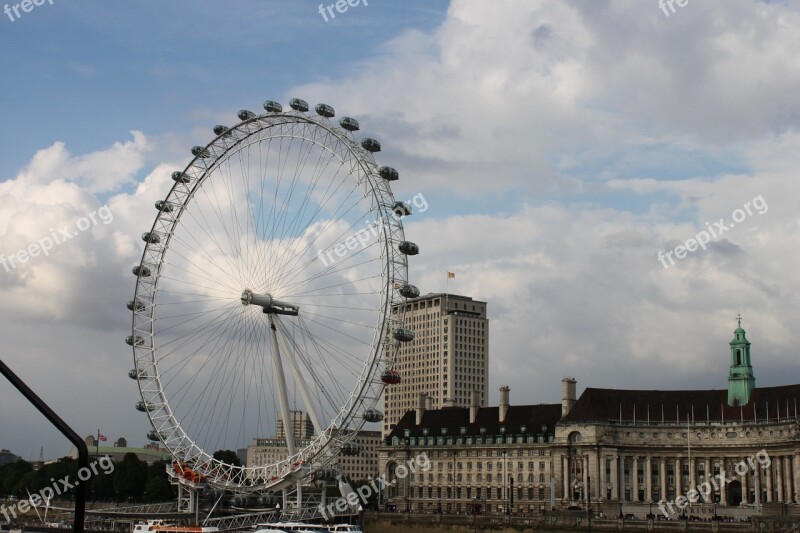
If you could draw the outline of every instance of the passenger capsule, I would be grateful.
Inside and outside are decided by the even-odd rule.
[[[339,122],[340,126],[344,129],[351,132],[358,131],[360,128],[359,122],[355,119],[350,117],[342,117]]]
[[[304,100],[298,98],[294,98],[290,100],[290,107],[296,111],[301,112],[308,112],[309,108],[309,104]]]
[[[335,470],[330,468],[322,468],[314,471],[314,477],[319,480],[332,481],[336,479],[337,475]]]
[[[223,125],[218,125],[213,128],[213,132],[217,135],[220,136],[222,135],[229,134],[230,128],[227,127]]]
[[[399,328],[393,332],[393,337],[400,342],[409,342],[413,341],[414,337],[415,337],[414,332],[407,328]]]
[[[137,410],[141,412],[147,412],[153,409],[148,407],[143,401],[138,401],[135,406],[136,410]]]
[[[192,147],[191,152],[194,156],[201,158],[205,158],[210,157],[210,152],[205,148],[201,146],[196,146]]]
[[[142,346],[144,343],[144,339],[140,336],[135,336],[129,335],[131,336],[127,336],[125,340],[128,345],[133,346]]]
[[[272,113],[278,113],[282,112],[282,105],[276,101],[268,100],[264,102],[263,106],[266,111]]]
[[[404,202],[398,201],[392,205],[391,209],[395,214],[398,217],[408,216],[412,214],[412,209],[410,205]]]
[[[391,167],[386,166],[382,166],[379,170],[379,175],[387,181],[395,181],[399,179],[399,172],[395,169]]]
[[[408,283],[401,285],[398,291],[401,295],[407,298],[417,298],[420,294],[419,288]]]
[[[315,106],[315,110],[318,115],[328,118],[331,118],[335,116],[335,112],[333,107],[327,104],[321,103]]]
[[[151,244],[155,244],[160,243],[160,238],[156,233],[152,232],[145,232],[147,233],[143,233],[141,237],[144,242]]]
[[[169,213],[173,211],[175,206],[171,203],[163,200],[160,200],[154,203],[157,210]]]
[[[416,255],[419,253],[419,249],[418,245],[412,242],[408,241],[403,241],[399,244],[398,248],[401,253],[408,255]]]
[[[151,273],[150,269],[145,266],[141,265],[140,265],[133,268],[132,271],[133,274],[140,277],[148,277],[152,274]]]
[[[358,444],[353,442],[349,442],[342,445],[341,454],[347,456],[354,456],[358,455],[361,451],[361,446]]]
[[[381,381],[385,384],[391,384],[389,385],[399,384],[401,381],[401,376],[399,372],[393,369],[389,370],[385,370],[381,375]]]
[[[146,372],[142,371],[137,372],[137,370],[135,369],[131,369],[128,373],[129,378],[136,380],[148,378]]]
[[[371,408],[366,410],[362,415],[365,421],[373,423],[382,421],[385,418],[382,412],[376,409]]]
[[[147,438],[151,441],[152,441],[156,442],[161,440],[161,439],[157,431],[153,430],[152,430],[147,433]]]
[[[127,308],[132,311],[136,311],[139,312],[144,311],[146,307],[142,302],[132,300],[127,302]]]
[[[258,497],[258,503],[264,508],[274,508],[276,504],[280,503],[280,502],[277,496],[273,494],[266,494]]]
[[[361,142],[361,146],[366,150],[373,153],[381,151],[381,146],[380,142],[372,138],[364,138]]]
[[[183,172],[179,171],[176,171],[172,173],[172,179],[178,183],[186,184],[190,182],[191,178]]]
[[[240,110],[237,114],[238,118],[242,121],[252,120],[252,119],[256,118],[257,115],[253,112],[248,110]]]

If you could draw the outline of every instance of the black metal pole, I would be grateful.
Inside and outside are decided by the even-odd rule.
[[[75,445],[78,451],[78,468],[88,468],[89,462],[89,456],[88,449],[85,443],[72,428],[68,425],[0,359],[0,372],[32,404],[71,442]],[[74,533],[83,533],[84,529],[87,483],[78,485],[76,481],[75,494],[75,513],[73,527]]]

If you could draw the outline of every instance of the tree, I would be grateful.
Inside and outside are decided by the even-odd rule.
[[[221,461],[225,463],[230,464],[237,466],[242,466],[239,458],[235,451],[229,450],[218,450],[213,454],[213,458]]]
[[[28,462],[20,459],[15,462],[7,464],[0,467],[0,495],[8,495],[12,494],[16,496],[15,486],[18,481],[29,472],[33,471],[33,466]]]
[[[126,453],[121,463],[117,465],[114,475],[114,487],[118,499],[122,501],[140,501],[142,500],[148,475],[146,463],[138,459],[136,455],[132,453]]]
[[[169,481],[166,471],[167,465],[167,461],[157,461],[148,467],[147,472],[147,481],[145,487],[145,501],[152,502],[162,502],[171,500],[176,497],[172,486]]]

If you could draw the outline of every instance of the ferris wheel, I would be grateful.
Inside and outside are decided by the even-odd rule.
[[[245,492],[268,492],[283,489],[322,468],[338,454],[353,455],[361,452],[353,437],[366,424],[383,420],[378,403],[384,387],[400,380],[392,365],[399,345],[413,340],[414,333],[404,326],[401,303],[420,294],[407,280],[407,256],[418,253],[418,245],[405,240],[402,219],[412,213],[411,206],[394,198],[389,184],[400,176],[394,168],[377,165],[373,156],[382,146],[373,138],[354,139],[359,121],[344,116],[336,124],[334,108],[319,103],[312,114],[306,101],[293,98],[286,112],[278,102],[265,101],[263,114],[242,110],[234,127],[216,126],[212,142],[192,148],[193,159],[184,169],[173,172],[170,192],[154,205],[157,211],[152,227],[142,235],[144,249],[140,263],[132,269],[137,281],[133,300],[127,304],[133,315],[131,335],[125,340],[133,349],[135,367],[128,375],[138,383],[141,399],[135,408],[146,413],[153,427],[147,438],[164,443],[173,456],[175,468],[217,488]],[[284,444],[286,453],[242,466],[213,454],[218,450],[242,450],[256,438]]]

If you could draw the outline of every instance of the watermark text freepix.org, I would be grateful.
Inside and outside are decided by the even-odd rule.
[[[114,464],[110,456],[102,456],[89,465],[77,471],[77,480],[71,480],[69,475],[61,479],[50,478],[51,486],[47,486],[29,496],[29,500],[22,500],[12,506],[0,505],[0,513],[9,523],[12,519],[18,519],[17,514],[23,515],[31,509],[43,504],[47,505],[54,497],[59,496],[89,480],[94,476],[99,476],[101,472],[106,475],[111,474],[114,470]]]
[[[365,220],[367,227],[359,230],[342,242],[325,250],[318,249],[316,254],[325,268],[336,262],[337,258],[343,258],[351,251],[355,250],[359,247],[363,249],[367,247],[369,242],[378,237],[386,221],[382,219],[373,221]],[[416,212],[423,213],[429,208],[427,201],[422,193],[418,193],[408,203]],[[399,209],[391,215],[398,219],[403,216],[402,209]]]
[[[75,221],[75,229],[68,225],[61,228],[57,231],[50,227],[50,235],[41,238],[37,241],[7,257],[0,253],[0,263],[7,273],[19,265],[24,264],[31,258],[41,255],[48,256],[53,248],[75,237],[81,232],[89,229],[99,221],[104,224],[108,224],[113,221],[113,214],[108,206],[102,206],[96,211],[91,212]]]
[[[53,6],[53,0],[22,0],[21,2],[9,5],[10,4],[5,4],[3,10],[12,23],[22,17],[20,10],[24,13],[30,13],[34,8],[42,5],[46,2]]]
[[[667,18],[672,13],[673,15],[676,11],[675,5],[677,4],[678,7],[684,7],[688,5],[689,0],[659,0],[659,7]],[[669,8],[669,11],[666,9]]]
[[[658,252],[657,257],[665,269],[674,264],[673,253],[676,259],[682,259],[686,257],[688,253],[696,251],[699,247],[706,251],[707,244],[713,239],[716,239],[742,221],[755,213],[762,215],[767,212],[769,208],[762,195],[760,195],[745,203],[742,208],[738,208],[730,215],[733,222],[726,224],[724,218],[720,218],[719,221],[712,224],[706,222],[706,229],[699,232],[692,238],[688,239],[684,244],[676,246],[673,250],[663,251]],[[669,265],[666,263],[669,259]]]
[[[328,5],[324,4],[320,4],[318,10],[325,22],[336,18],[334,10],[341,14],[345,13],[352,7],[356,7],[363,2],[363,6],[368,6],[368,0],[337,0],[337,1]]]
[[[372,495],[377,494],[385,487],[395,482],[388,483],[383,475],[378,478],[370,478],[370,483],[360,486],[357,490],[337,499],[335,502],[326,506],[319,504],[318,509],[326,521],[335,514],[334,509],[341,513],[345,512],[349,507],[354,507],[360,503],[365,506],[368,500]],[[433,466],[425,452],[409,460],[404,464],[399,464],[395,469],[395,476],[397,480],[405,479],[409,474],[418,472],[426,472]]]
[[[726,491],[726,485],[737,480],[737,476],[742,477],[746,476],[749,472],[757,470],[757,463],[764,469],[769,468],[772,463],[767,451],[763,449],[738,463],[734,467],[735,475],[731,475],[723,469],[719,474],[709,477],[695,488],[688,491],[686,495],[679,496],[673,501],[668,502],[662,499],[658,503],[659,510],[669,519],[673,515],[681,513],[690,504],[702,501],[706,502],[713,498],[714,491]]]

